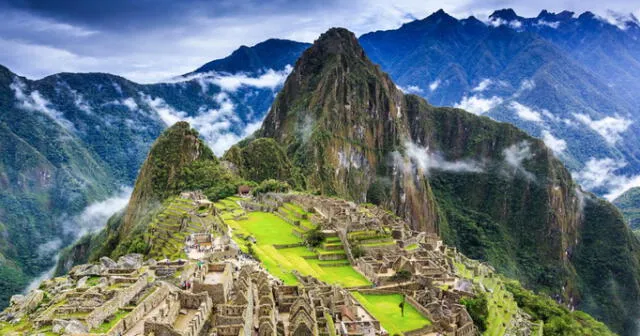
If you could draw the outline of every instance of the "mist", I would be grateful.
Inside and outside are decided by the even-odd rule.
[[[100,231],[106,224],[109,218],[117,212],[125,208],[132,192],[132,187],[122,187],[118,192],[108,199],[90,204],[81,213],[62,222],[62,231],[65,241],[72,241],[73,243],[69,245],[64,245],[61,236],[41,244],[37,248],[38,255],[44,258],[48,255],[52,256],[52,267],[32,280],[25,290],[25,293],[37,288],[43,280],[50,278],[54,274],[59,257],[60,251],[66,247],[71,245],[85,235]]]

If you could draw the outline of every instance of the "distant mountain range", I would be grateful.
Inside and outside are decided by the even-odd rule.
[[[311,45],[292,41],[271,39],[251,47],[242,46],[228,57],[208,63],[192,72],[165,83],[143,85],[109,74],[58,74],[34,81],[21,77],[0,66],[0,186],[0,264],[0,301],[6,303],[7,295],[25,286],[29,280],[52,265],[51,254],[77,237],[78,232],[95,228],[76,218],[88,205],[107,198],[123,186],[131,186],[152,142],[165,128],[179,120],[189,121],[219,156],[232,144],[257,130],[297,59]],[[469,111],[513,124],[544,141],[568,167],[583,186],[601,195],[617,196],[640,170],[639,114],[640,98],[640,27],[634,18],[609,21],[588,12],[578,16],[571,12],[551,13],[544,11],[535,18],[523,18],[511,10],[500,10],[492,14],[486,23],[472,17],[459,20],[441,11],[393,30],[368,33],[360,37],[359,41],[370,59],[379,65],[404,92],[420,95],[434,105],[460,107]]]

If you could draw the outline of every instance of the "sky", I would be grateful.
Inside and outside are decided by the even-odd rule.
[[[609,9],[621,13],[632,13],[640,17],[640,4],[636,1],[614,0],[606,2],[593,0],[569,1],[541,0],[536,1],[478,0],[397,0],[393,1],[371,0],[353,0],[349,1],[327,0],[288,1],[278,0],[225,0],[213,1],[191,0],[112,0],[108,1],[56,0],[0,0],[0,63],[20,75],[35,79],[59,72],[109,72],[142,83],[159,82],[191,71],[211,60],[225,57],[241,45],[252,45],[269,38],[282,38],[310,42],[329,28],[338,26],[347,28],[359,35],[371,31],[397,28],[405,22],[424,17],[441,8],[458,19],[472,15],[485,19],[494,9],[513,8],[520,16],[536,16],[543,8],[552,11],[571,10],[579,13],[589,10],[604,17]]]

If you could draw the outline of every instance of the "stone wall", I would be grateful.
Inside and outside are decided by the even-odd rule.
[[[117,312],[120,308],[126,305],[141,291],[142,291],[147,284],[147,277],[145,273],[139,277],[138,281],[134,284],[117,292],[113,298],[102,305],[91,313],[87,315],[85,319],[87,326],[91,329],[98,327],[103,323],[105,319]]]
[[[167,296],[169,292],[166,286],[160,286],[137,306],[126,316],[112,327],[106,335],[111,336],[118,336],[124,334],[125,331],[131,328],[162,302]]]

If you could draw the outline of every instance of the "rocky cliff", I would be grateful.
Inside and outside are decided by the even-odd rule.
[[[301,169],[309,187],[323,194],[343,196],[363,203],[375,199],[405,218],[417,229],[438,233],[471,257],[487,260],[505,274],[518,278],[528,287],[547,292],[568,305],[574,305],[593,313],[620,333],[631,334],[640,298],[638,241],[624,225],[619,213],[608,204],[582,192],[572,180],[569,173],[542,142],[507,124],[476,116],[459,109],[433,107],[417,96],[403,94],[379,68],[370,62],[353,34],[345,29],[330,29],[303,53],[278,96],[257,135],[273,138],[284,147],[291,161]]]

